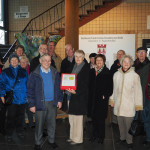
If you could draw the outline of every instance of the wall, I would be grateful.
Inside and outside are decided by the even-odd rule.
[[[140,3],[141,0],[124,0],[121,4],[102,15],[98,17],[92,21],[81,27],[80,26],[79,33],[82,34],[136,34],[136,43],[135,47],[138,48],[136,47],[142,46],[142,39],[149,39],[150,37],[150,30],[147,29],[147,16],[150,15],[150,4],[148,0],[144,1],[147,3]],[[25,26],[27,21],[23,19],[17,21],[16,19],[14,22],[13,16],[12,16],[15,11],[19,11],[19,6],[23,5],[27,5],[29,6],[29,10],[32,17],[37,15],[38,13],[43,11],[47,9],[51,4],[52,0],[36,0],[32,0],[24,2],[20,2],[20,0],[12,0],[17,2],[16,3],[10,2],[10,3],[14,5],[14,8],[12,7],[13,8],[10,13],[11,17],[10,18],[10,25],[11,35],[10,39],[13,39],[13,33],[15,33],[14,30],[21,30]],[[64,47],[65,43],[65,37],[60,40],[56,47],[56,51],[63,59],[65,56],[65,51]],[[36,7],[36,10],[33,8]],[[40,6],[41,4],[42,8]]]
[[[15,38],[14,39],[14,34],[22,31],[30,20],[31,19],[35,17],[41,13],[48,9],[56,4],[62,0],[9,0],[9,28],[10,32],[9,36],[10,44],[12,44],[14,42]],[[20,12],[20,6],[28,6],[28,10],[30,14],[29,17],[30,18],[24,19],[15,19],[14,17],[14,13],[16,12]]]

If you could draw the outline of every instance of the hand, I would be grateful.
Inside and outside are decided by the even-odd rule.
[[[72,89],[69,88],[67,91],[68,91],[72,94],[76,94],[76,91]]]
[[[2,103],[5,104],[5,101],[4,97],[1,97]]]
[[[30,110],[31,112],[35,113],[36,111],[35,105],[34,107],[31,107]]]
[[[103,95],[102,99],[104,100],[105,98]]]
[[[57,107],[59,110],[62,106],[62,102],[58,102]]]
[[[111,107],[114,107],[114,104],[111,104]]]

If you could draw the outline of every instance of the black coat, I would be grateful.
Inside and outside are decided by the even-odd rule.
[[[112,76],[109,70],[105,65],[103,69],[96,77],[96,74],[95,69],[91,69],[90,71],[89,82],[90,80],[89,87],[89,92],[88,109],[88,116],[93,117],[99,117],[106,118],[107,116],[108,106],[108,102],[109,98],[112,94],[113,90],[113,83]],[[105,98],[106,99],[102,99],[103,95]]]
[[[86,115],[87,113],[88,96],[88,90],[89,74],[89,67],[87,63],[85,63],[83,67],[80,71],[77,76],[77,85],[76,94],[71,94],[71,97],[69,105],[69,109],[68,113],[70,114],[77,115]]]
[[[71,63],[68,59],[68,57],[67,57],[62,61],[61,66],[61,73],[71,73],[75,63],[75,59],[73,57],[73,61]]]
[[[115,72],[119,71],[118,70],[121,66],[119,60],[117,60],[119,59],[115,60],[110,69],[110,71],[112,75],[113,76]]]

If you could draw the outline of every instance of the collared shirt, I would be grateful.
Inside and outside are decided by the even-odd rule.
[[[41,66],[40,68],[42,72],[43,73],[47,73],[51,71],[49,67],[48,71],[46,70]]]
[[[69,57],[67,57],[67,60],[70,62],[72,62],[74,58],[73,56],[72,59],[69,59]]]

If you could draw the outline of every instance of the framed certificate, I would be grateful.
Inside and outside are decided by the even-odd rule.
[[[61,90],[65,90],[70,88],[71,89],[76,90],[76,74],[70,74],[62,73],[61,76],[61,87],[60,85]]]

